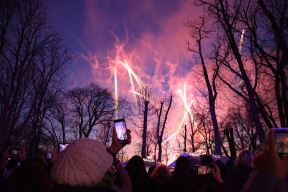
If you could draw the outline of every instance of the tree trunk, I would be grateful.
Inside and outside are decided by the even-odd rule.
[[[213,127],[214,135],[215,144],[215,148],[214,152],[216,155],[220,155],[222,154],[221,151],[221,140],[219,128],[216,115],[215,108],[215,103],[213,100],[213,104],[209,104],[212,105],[214,105],[214,107],[212,107],[210,106],[210,110]]]
[[[185,130],[184,135],[184,152],[187,152],[187,146],[186,148],[187,138],[187,129],[185,124],[184,128],[184,132]]]
[[[65,126],[66,125],[62,124],[62,142],[65,143],[66,143],[66,135]]]
[[[196,131],[196,129],[194,133],[194,127],[193,125],[195,124],[193,123],[191,118],[189,115],[189,120],[191,132],[190,136],[191,140],[191,141],[192,152],[195,152],[196,151],[195,146],[194,136]]]
[[[226,34],[229,44],[234,55],[236,59],[242,78],[243,82],[245,83],[245,87],[247,91],[250,108],[255,125],[257,134],[261,143],[263,143],[265,138],[265,134],[262,125],[260,121],[259,112],[255,99],[255,90],[254,90],[250,80],[246,71],[244,67],[244,63],[242,61],[241,55],[238,48],[234,35],[234,30],[233,32],[234,27],[232,26],[227,8],[224,4],[227,2],[222,0],[219,0],[219,7],[217,7],[221,10],[216,10],[217,14],[216,16],[221,24]]]
[[[163,102],[161,102],[160,105],[159,113],[156,115],[158,115],[158,119],[156,131],[156,136],[155,140],[156,138],[155,151],[155,161],[156,163],[157,155],[156,157],[157,146],[157,144],[159,149],[162,147],[160,142],[160,144],[159,145],[160,135],[160,128],[161,118],[163,107]],[[159,150],[158,151],[158,160],[159,162],[159,157],[160,157],[160,161],[161,161],[161,157],[159,156]],[[162,153],[162,150],[161,151]]]
[[[287,82],[286,78],[285,71],[281,71],[280,75],[281,79],[282,90],[281,88],[282,92],[281,93],[282,97],[282,101],[284,110],[284,121],[283,125],[280,126],[284,127],[288,127],[288,102],[287,93],[288,89],[287,86]]]
[[[158,145],[158,157],[157,161],[160,162],[161,162],[162,158],[162,141],[160,138]]]
[[[158,161],[161,162],[162,158],[162,142],[165,128],[168,117],[169,112],[172,104],[173,96],[171,95],[169,99],[169,102],[168,107],[166,111],[162,127],[159,137],[158,144],[159,148],[158,155]]]
[[[148,113],[148,109],[149,101],[145,100],[144,105],[144,115],[143,126],[142,139],[142,143],[141,156],[142,158],[146,158],[147,156],[146,151],[146,147],[147,133]]]
[[[221,146],[224,153],[227,158],[229,155],[225,147],[224,146],[222,142],[221,145]]]
[[[219,128],[217,120],[215,107],[215,103],[217,96],[217,92],[215,84],[215,80],[216,76],[218,73],[219,69],[219,65],[217,65],[217,68],[214,73],[213,77],[212,82],[210,82],[204,58],[202,50],[202,41],[204,37],[205,30],[201,31],[205,24],[205,20],[201,21],[203,22],[201,26],[196,30],[199,35],[197,39],[198,53],[200,57],[203,71],[203,74],[208,93],[209,105],[209,109],[211,117],[213,127],[215,144],[215,148],[214,153],[217,155],[221,155],[221,140]]]
[[[229,148],[230,152],[230,157],[233,157],[231,158],[236,159],[236,146],[234,138],[233,129],[231,128],[226,128],[224,131],[225,134],[228,141]]]
[[[40,138],[39,134],[35,135],[35,133],[32,137],[32,138],[29,144],[28,155],[27,154],[28,159],[33,159],[38,158],[38,148],[40,140]]]

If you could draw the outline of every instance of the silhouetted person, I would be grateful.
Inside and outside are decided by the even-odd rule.
[[[151,166],[150,166],[148,170],[148,175],[151,175],[155,168],[156,168],[156,164],[155,164]]]
[[[226,176],[225,182],[227,187],[228,187],[231,192],[239,192],[245,183],[249,176],[252,170],[253,166],[253,157],[252,152],[248,150],[243,150],[245,151],[240,152],[237,158],[237,165],[233,168],[231,170]]]
[[[175,169],[169,182],[167,186],[167,191],[170,192],[191,191],[195,191],[195,181],[189,176],[190,170],[189,171],[190,164],[188,158],[184,157],[185,156],[181,156],[176,160],[176,164]]]
[[[48,192],[52,191],[52,184],[51,182],[48,174],[44,167],[43,163],[39,160],[29,160],[22,162],[22,164],[17,168],[14,171],[4,182],[2,188],[0,188],[0,191],[11,192]]]
[[[126,170],[127,170],[131,180],[132,184],[132,191],[135,192],[154,192],[157,190],[156,181],[151,178],[146,171],[145,166],[145,164],[143,160],[140,156],[133,156],[128,162],[126,166]]]
[[[287,181],[285,180],[288,176],[288,157],[281,159],[279,156],[276,145],[274,131],[270,129],[267,139],[267,143],[264,149],[257,152],[253,161],[254,163],[254,170],[250,175],[244,186],[241,190],[241,192],[258,192],[262,191],[269,192],[287,192],[288,188]]]
[[[167,185],[170,180],[172,175],[171,174],[167,166],[165,165],[158,165],[154,170],[151,175],[152,178],[156,180],[157,184],[157,191],[160,192],[165,192],[167,187]]]
[[[132,192],[132,187],[129,175],[125,169],[116,158],[117,153],[127,144],[131,142],[130,132],[128,129],[128,141],[125,143],[119,143],[115,129],[113,129],[112,142],[108,150],[101,142],[92,139],[86,138],[79,139],[70,144],[67,148],[58,154],[55,160],[50,174],[54,184],[54,192]]]

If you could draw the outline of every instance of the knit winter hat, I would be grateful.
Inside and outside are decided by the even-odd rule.
[[[101,143],[95,140],[87,138],[83,138],[75,141],[68,146],[64,151],[60,152],[54,165],[51,171],[51,176],[52,180],[59,184],[62,184],[72,186],[88,186],[86,187],[94,186],[101,181],[105,174],[112,165],[113,159],[111,155],[107,152],[105,146]]]

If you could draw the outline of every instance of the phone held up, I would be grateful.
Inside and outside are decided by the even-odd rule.
[[[114,121],[114,126],[117,134],[118,142],[124,144],[122,143],[127,143],[128,141],[128,137],[126,124],[125,119],[118,119]]]
[[[275,135],[275,139],[278,155],[279,153],[280,158],[283,158],[288,157],[288,128],[272,128],[272,130],[274,130]]]

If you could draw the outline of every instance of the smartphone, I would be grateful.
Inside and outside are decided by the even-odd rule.
[[[67,148],[69,144],[59,144],[58,148],[59,150],[59,152],[61,152]]]
[[[278,153],[280,157],[280,158],[284,158],[288,156],[288,128],[272,128],[273,131],[274,129],[275,135],[275,140]]]
[[[204,175],[209,174],[213,171],[212,170],[210,166],[199,166],[197,169],[198,176],[199,175]]]
[[[114,126],[117,134],[118,142],[121,143],[126,143],[128,140],[127,130],[126,123],[124,119],[119,119],[114,121]]]

